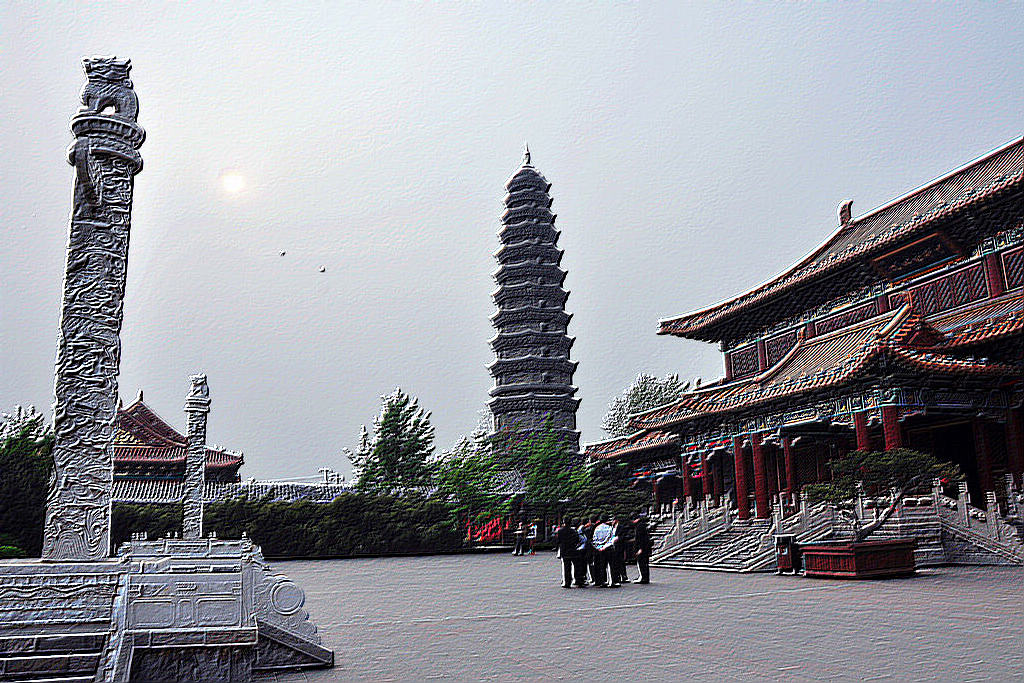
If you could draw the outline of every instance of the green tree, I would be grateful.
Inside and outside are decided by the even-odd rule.
[[[356,486],[359,490],[385,492],[426,485],[430,482],[431,472],[429,461],[434,452],[434,428],[430,421],[430,413],[423,410],[415,400],[397,388],[391,395],[382,397],[381,413],[374,420],[372,438],[363,426],[358,450],[346,453],[353,465],[357,478]]]
[[[479,427],[468,437],[464,437],[451,449],[445,452],[433,465],[433,479],[440,495],[448,500],[461,521],[493,516],[507,511],[508,497],[500,493],[500,467],[487,438],[485,429]]]
[[[574,499],[567,512],[577,518],[589,517],[594,514],[608,514],[621,518],[635,519],[650,500],[649,494],[632,487],[628,463],[601,460],[592,463],[582,471],[576,487]]]
[[[52,465],[53,432],[43,415],[31,408],[26,411],[19,407],[13,413],[0,416],[0,545],[8,548],[2,552],[9,556],[25,555],[38,556],[41,552],[46,496]]]
[[[941,461],[931,454],[903,448],[878,452],[853,451],[828,463],[833,476],[832,482],[809,485],[803,489],[807,498],[811,503],[826,502],[853,525],[854,541],[862,541],[879,528],[890,518],[906,494],[915,489],[930,484],[934,479],[959,480],[963,476],[956,465]],[[856,502],[859,487],[866,493],[873,496],[888,496],[889,504],[884,512],[877,519],[865,525],[856,515]]]
[[[679,381],[678,375],[669,375],[661,379],[641,372],[627,389],[610,403],[601,428],[613,437],[627,436],[634,431],[629,425],[629,416],[641,412],[674,402],[679,399],[689,386]]]
[[[572,452],[549,418],[542,429],[527,436],[513,447],[512,455],[515,462],[523,463],[522,473],[526,489],[526,500],[532,503],[549,504],[570,499],[575,495],[583,471],[582,462],[578,456]]]

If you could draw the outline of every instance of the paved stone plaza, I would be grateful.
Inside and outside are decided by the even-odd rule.
[[[1024,614],[1021,589],[1024,570],[1003,568],[946,568],[925,570],[915,579],[867,582],[832,582],[790,577],[655,570],[651,586],[629,585],[616,589],[562,590],[558,584],[558,563],[551,552],[523,558],[500,555],[324,561],[277,562],[272,565],[306,588],[306,608],[321,629],[324,645],[336,651],[337,669],[279,676],[278,681],[479,679],[492,680],[564,679],[729,680],[1021,680],[1024,676]]]

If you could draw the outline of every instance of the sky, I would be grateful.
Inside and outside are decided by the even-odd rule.
[[[524,143],[551,184],[564,258],[583,442],[606,438],[599,426],[608,404],[640,371],[712,379],[722,375],[721,353],[712,345],[656,335],[657,321],[729,298],[785,269],[835,231],[837,205],[849,197],[855,217],[1024,133],[1024,14],[1019,3],[280,3],[5,3],[0,10],[0,411],[30,404],[49,411],[73,172],[66,162],[70,118],[78,108],[82,56],[107,53],[130,58],[147,139],[141,150],[146,166],[136,179],[119,385],[126,404],[144,388],[146,403],[180,430],[189,373],[207,372],[213,401],[208,438],[245,454],[244,478],[315,478],[319,467],[350,471],[343,452],[379,411],[380,397],[401,386],[431,412],[440,451],[475,429],[488,397],[494,257],[505,182],[519,165]]]

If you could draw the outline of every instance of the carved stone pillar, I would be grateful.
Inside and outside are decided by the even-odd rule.
[[[207,423],[207,418],[210,408],[210,401],[206,374],[198,374],[190,376],[191,388],[185,403],[185,410],[187,417],[187,452],[183,509],[183,539],[198,539],[203,537],[203,521]]]
[[[898,410],[896,406],[883,406],[881,410],[885,449],[889,450],[903,447],[903,442],[902,427],[899,422],[898,417]]]
[[[42,559],[54,561],[95,561],[109,556],[114,425],[117,410],[118,376],[121,346],[119,335],[122,326],[134,177],[142,168],[142,158],[138,151],[146,135],[137,122],[138,102],[129,79],[130,61],[111,58],[94,58],[82,60],[88,79],[81,93],[82,106],[70,124],[75,137],[67,157],[76,170],[72,216],[70,223],[55,375],[53,474],[47,498]]]
[[[970,520],[968,507],[971,503],[967,482],[961,480],[958,484],[958,494],[957,503],[958,515],[962,523],[966,526],[970,527]]]
[[[734,460],[734,470],[737,505],[737,518],[743,520],[749,519],[750,515],[749,506],[749,493],[744,462],[742,440],[741,436],[733,438]]]
[[[685,455],[681,459],[681,474],[683,489],[683,493],[684,507],[687,508],[689,507],[692,494],[692,481],[690,475],[690,468]]]
[[[756,511],[756,518],[761,519],[770,519],[770,500],[768,488],[765,456],[760,434],[752,434],[751,438],[754,475]]]

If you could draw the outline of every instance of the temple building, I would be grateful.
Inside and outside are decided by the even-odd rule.
[[[187,444],[187,437],[173,428],[143,402],[143,395],[141,391],[137,400],[129,406],[119,408],[115,424],[114,457],[114,480],[163,480],[184,481]],[[239,470],[244,462],[242,453],[208,446],[206,450],[205,475],[206,481],[217,482],[240,482]]]
[[[1024,464],[1022,412],[1024,353],[1024,137],[1010,143],[856,219],[849,201],[839,206],[839,227],[822,245],[781,274],[748,291],[701,310],[660,321],[659,334],[717,343],[724,354],[724,378],[689,390],[679,401],[631,416],[633,435],[587,445],[588,456],[630,461],[637,475],[654,481],[658,502],[685,501],[684,510],[724,508],[723,519],[757,521],[796,513],[802,485],[828,480],[828,459],[849,450],[911,447],[958,464],[966,476],[966,497],[982,509],[993,499],[1002,513],[1012,514]]]
[[[488,405],[493,417],[492,431],[501,439],[518,439],[542,429],[549,420],[574,452],[579,452],[579,433],[576,428],[576,412],[580,401],[574,397],[577,390],[572,381],[577,364],[569,359],[574,339],[566,334],[571,315],[564,309],[569,292],[562,288],[567,273],[560,266],[563,252],[558,246],[559,231],[554,228],[555,216],[551,211],[550,183],[532,164],[528,148],[522,163],[506,184],[505,209],[499,234],[501,246],[495,254],[499,266],[494,275],[498,288],[492,295],[498,310],[491,319],[497,334],[489,341],[496,357],[489,367],[494,380]]]
[[[141,391],[136,401],[126,407],[119,407],[115,424],[113,501],[119,503],[156,504],[181,504],[185,494],[185,472],[188,438],[155,413],[144,401]],[[327,504],[352,487],[343,481],[325,476],[322,482],[255,480],[241,481],[240,469],[244,462],[243,453],[214,446],[206,446],[204,501],[210,503],[237,497],[270,498],[277,501],[306,501]]]

